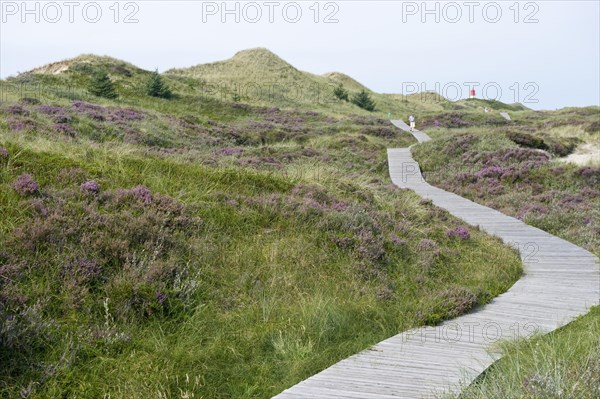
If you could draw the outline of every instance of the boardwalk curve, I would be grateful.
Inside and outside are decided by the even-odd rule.
[[[500,295],[487,305],[473,312],[445,322],[435,327],[424,327],[410,330],[387,339],[366,350],[343,360],[277,395],[273,399],[429,399],[444,391],[458,392],[461,386],[469,383],[499,358],[499,354],[490,350],[491,344],[501,339],[526,337],[535,332],[547,333],[568,323],[575,317],[586,313],[590,307],[598,304],[600,295],[600,276],[598,258],[591,253],[573,244],[497,211],[430,185],[422,178],[418,164],[414,161],[408,148],[388,149],[389,172],[393,183],[399,187],[410,189],[469,224],[476,226],[514,246],[519,250],[524,267],[524,274],[508,291]],[[411,132],[419,142],[431,140],[425,133],[416,130]],[[410,131],[409,127],[402,121],[391,121],[400,129]]]

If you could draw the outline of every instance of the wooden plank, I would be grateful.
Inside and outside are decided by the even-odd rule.
[[[600,274],[597,257],[584,249],[500,212],[430,185],[424,180],[417,162],[413,159],[409,148],[388,149],[388,162],[390,177],[394,184],[403,189],[410,189],[464,221],[502,239],[505,243],[515,243],[524,264],[524,275],[506,292],[497,297],[489,304],[470,313],[442,323],[438,326],[417,328],[398,334],[340,362],[277,395],[274,399],[381,399],[401,398],[414,399],[428,399],[443,391],[459,392],[460,387],[471,382],[483,371],[499,358],[499,354],[489,350],[491,344],[497,340],[528,336],[528,328],[534,327],[539,332],[546,333],[562,326],[600,302]],[[397,127],[412,134],[420,143],[431,140],[426,134],[417,130],[412,131],[402,120],[391,121]]]

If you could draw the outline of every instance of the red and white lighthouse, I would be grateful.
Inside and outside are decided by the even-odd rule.
[[[475,98],[476,93],[474,88],[471,88],[470,93],[470,97],[471,99]]]

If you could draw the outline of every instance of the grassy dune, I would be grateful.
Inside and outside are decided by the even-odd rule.
[[[413,151],[428,181],[435,185],[519,218],[530,224],[575,243],[595,253],[600,255],[600,193],[597,188],[600,181],[600,166],[582,166],[562,161],[563,157],[574,151],[578,144],[598,137],[598,126],[595,122],[598,110],[591,108],[587,118],[574,127],[569,127],[569,121],[547,130],[520,122],[517,126],[486,128],[476,126],[456,128],[439,127],[431,130],[431,134],[436,140],[416,146]],[[553,120],[548,120],[544,125],[551,125]],[[579,130],[590,132],[578,135]]]
[[[391,187],[387,176],[386,147],[413,145],[414,139],[392,127],[388,121],[362,112],[318,112],[313,109],[266,107],[203,97],[181,81],[167,79],[176,95],[172,100],[149,99],[140,88],[149,73],[111,59],[85,56],[66,70],[60,65],[16,78],[17,82],[43,82],[52,88],[53,99],[19,98],[17,93],[0,107],[0,320],[0,391],[4,397],[48,398],[65,397],[92,398],[267,398],[338,361],[402,330],[451,318],[484,303],[510,287],[522,270],[516,252],[473,228],[461,238],[447,234],[462,223],[410,193]],[[121,93],[117,102],[86,96],[74,99],[69,84],[84,93],[88,75],[98,68],[109,70]]]
[[[600,171],[598,164],[577,165],[564,160],[581,145],[598,146],[600,112],[597,107],[579,108],[571,108],[550,112],[515,111],[510,113],[514,122],[502,126],[485,117],[464,113],[434,116],[428,121],[427,132],[434,140],[413,147],[413,154],[420,164],[426,178],[430,183],[496,209],[579,245],[598,255],[600,251],[600,194],[598,190]],[[545,336],[521,342],[503,344],[505,356],[463,391],[461,399],[494,399],[573,398],[590,399],[598,397],[600,365],[599,314],[597,306],[591,312],[563,328]]]
[[[172,71],[161,75],[175,94],[170,100],[147,97],[143,87],[151,72],[111,58],[88,55],[46,66],[0,83],[6,88],[0,110],[0,387],[2,397],[47,398],[267,398],[338,361],[402,330],[451,318],[484,303],[509,288],[520,275],[521,265],[516,252],[472,227],[459,237],[450,233],[462,223],[408,191],[392,188],[387,175],[386,148],[412,145],[416,141],[382,118],[388,114],[417,113],[419,125],[441,138],[415,150],[426,171],[458,163],[461,150],[473,152],[473,165],[481,166],[476,154],[517,149],[520,136],[491,141],[490,131],[546,126],[559,130],[574,121],[592,137],[597,130],[593,112],[572,109],[543,115],[515,105],[466,101],[455,104],[431,94],[404,96],[371,93],[378,109],[371,114],[349,103],[291,99],[287,94],[259,100],[213,90],[215,83],[278,83],[282,86],[344,84],[351,93],[363,87],[342,73],[319,76],[299,71],[266,50],[254,49],[218,63]],[[120,94],[116,101],[90,96],[87,89],[92,75],[99,70],[107,72]],[[591,227],[557,226],[554,231],[596,250],[594,214]],[[551,140],[542,135],[549,157],[574,150],[574,141],[556,133]],[[559,182],[564,195],[573,195],[592,176],[565,166],[572,183]],[[558,185],[547,171],[525,188],[537,190]],[[483,114],[482,106],[510,110],[516,122],[509,124],[496,113]],[[597,200],[588,192],[572,211],[578,217]],[[474,135],[464,149],[461,136]],[[456,179],[451,167],[444,176]],[[528,191],[517,199],[525,202]]]

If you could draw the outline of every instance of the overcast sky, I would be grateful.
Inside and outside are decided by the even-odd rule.
[[[222,2],[182,1],[122,1],[114,8],[115,1],[79,1],[72,5],[67,2],[27,1],[28,13],[23,9],[22,1],[1,1],[0,56],[0,77],[5,78],[41,65],[86,53],[112,56],[135,64],[145,69],[182,67],[229,58],[237,51],[253,47],[266,47],[300,69],[315,73],[338,71],[346,73],[377,92],[409,93],[415,90],[415,84],[426,90],[436,90],[453,99],[468,96],[467,82],[475,82],[477,95],[486,98],[498,98],[506,102],[520,101],[535,109],[552,109],[567,106],[599,105],[600,101],[600,59],[599,1],[523,1],[514,6],[515,0],[491,2],[427,2],[428,15],[421,2],[393,1],[320,1],[316,7],[314,1],[243,2],[227,1],[231,14],[224,13]]]

